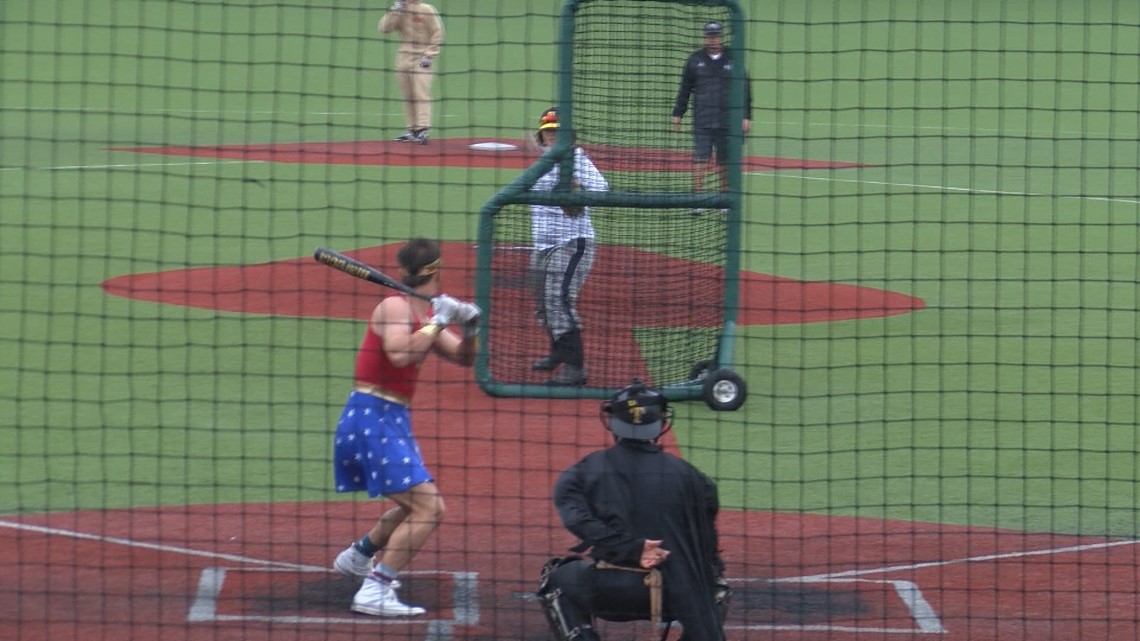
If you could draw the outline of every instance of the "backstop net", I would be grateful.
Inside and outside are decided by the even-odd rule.
[[[553,638],[534,594],[545,562],[578,546],[552,501],[562,470],[615,441],[599,419],[601,396],[636,377],[665,387],[670,400],[690,398],[705,362],[734,369],[748,384],[749,401],[733,413],[679,401],[661,445],[717,482],[719,543],[733,597],[724,622],[726,641],[1096,641],[1140,638],[1140,430],[1140,4],[1134,0],[688,0],[437,0],[444,40],[430,67],[432,111],[426,137],[397,142],[410,123],[398,74],[399,37],[376,30],[393,0],[0,0],[0,641],[542,641]],[[445,502],[440,524],[398,574],[398,600],[425,613],[393,618],[351,610],[368,567],[347,552],[395,503],[344,490],[369,481],[342,472],[363,466],[339,431],[350,397],[391,409],[408,386],[359,392],[354,364],[378,302],[394,293],[314,262],[314,247],[335,249],[399,277],[398,249],[413,236],[441,241],[443,292],[486,306],[475,370],[426,354],[408,408],[415,443]],[[530,282],[532,206],[591,207],[598,256],[579,296],[586,384],[554,387],[531,364],[548,350]],[[675,132],[670,116],[683,65],[713,20],[745,64],[754,100],[750,132],[739,137],[725,195],[715,171],[693,187],[691,110]],[[590,155],[610,185],[606,193],[531,189],[550,169],[564,170],[571,141]],[[541,113],[558,104],[573,139],[542,154],[531,144]],[[604,640],[661,638],[646,622],[596,622]]]
[[[671,117],[688,57],[703,47],[703,27],[711,21],[721,26],[728,57],[733,43],[744,48],[744,35],[732,30],[744,20],[738,4],[629,1],[566,2],[559,27],[558,115],[562,121],[560,143],[484,207],[479,265],[483,302],[489,308],[488,339],[477,377],[488,393],[509,395],[606,396],[635,378],[668,389],[677,400],[699,394],[705,373],[731,363],[731,329],[736,317],[738,278],[740,149],[747,77],[741,60],[735,75],[728,63],[723,86],[706,81],[699,96],[681,98],[687,114],[676,127]],[[547,319],[559,305],[577,307],[573,331],[580,333],[588,379],[573,387],[531,364],[549,353],[558,354],[557,338],[564,329]],[[545,260],[546,256],[565,251],[584,230],[545,232],[562,224],[532,210],[586,204],[598,252],[591,266]],[[718,124],[728,142],[716,164],[694,162],[693,112],[689,104],[723,100],[735,123],[731,128],[727,114]],[[605,177],[609,190],[594,194],[534,186],[549,171],[578,171],[570,160],[577,147]],[[578,293],[543,294],[544,281],[561,280]],[[538,112],[532,120],[536,132],[540,124]],[[576,273],[585,284],[570,284]]]

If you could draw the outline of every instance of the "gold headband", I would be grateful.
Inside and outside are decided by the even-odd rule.
[[[441,257],[417,269],[415,273],[410,275],[419,276],[424,276],[432,274],[438,271],[442,265],[442,260]],[[406,275],[410,272],[401,267],[400,272]]]

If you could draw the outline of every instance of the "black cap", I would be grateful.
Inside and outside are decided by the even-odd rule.
[[[664,425],[667,403],[663,396],[638,381],[634,381],[631,385],[619,391],[602,407],[610,414],[609,427],[614,436],[626,439],[648,441],[652,441],[658,438],[664,429]]]
[[[704,33],[707,35],[723,35],[723,28],[721,23],[713,21],[705,24],[704,29]]]

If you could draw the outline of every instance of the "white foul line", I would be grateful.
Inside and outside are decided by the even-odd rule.
[[[783,580],[794,581],[820,581],[839,578],[853,577],[894,572],[909,571],[927,568],[969,563],[983,562],[1026,557],[1054,555],[1139,544],[1140,540],[1122,540],[1099,543],[1094,543],[1056,548],[1032,550],[984,555],[954,559],[860,569],[793,577]]]
[[[41,533],[103,543],[120,545],[169,553],[175,553],[190,556],[224,560],[239,563],[245,563],[280,569],[304,571],[328,571],[326,567],[281,562],[254,558],[242,555],[206,551],[154,543],[118,537],[93,534],[10,521],[0,520],[0,527]]]
[[[40,167],[0,167],[0,171],[76,171],[110,169],[132,169],[148,167],[157,167],[201,165],[213,165],[256,163],[266,162],[259,160],[206,160],[202,161],[174,162],[139,163],[99,164],[87,165],[67,165]]]
[[[778,171],[754,171],[746,173],[753,176],[770,176],[776,178],[784,178],[801,180],[858,184],[864,184],[934,190],[939,191],[1018,196],[1022,196],[1038,198],[1050,198],[1084,200],[1106,202],[1116,202],[1132,204],[1140,204],[1140,199],[1100,196],[1055,194],[1036,192],[1031,192],[960,187],[944,185],[896,182],[864,179],[852,179],[799,175]]]

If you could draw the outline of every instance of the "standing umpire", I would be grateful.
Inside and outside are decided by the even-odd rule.
[[[544,567],[538,593],[556,641],[595,641],[599,638],[591,623],[595,617],[611,621],[650,620],[657,623],[676,620],[682,624],[684,641],[724,641],[723,622],[728,596],[715,526],[719,498],[714,483],[690,464],[662,450],[657,441],[669,428],[670,411],[664,397],[636,381],[602,404],[602,420],[615,437],[615,446],[592,453],[562,473],[556,484],[554,500],[564,526],[582,541],[573,551],[588,551],[593,560],[577,557],[551,559]]]
[[[730,109],[730,91],[733,63],[743,64],[742,60],[734,61],[731,50],[723,44],[723,26],[717,22],[707,22],[704,27],[704,47],[689,56],[683,68],[681,81],[672,113],[672,121],[675,131],[679,131],[691,97],[694,147],[693,159],[694,165],[693,189],[698,193],[703,191],[704,173],[708,171],[714,149],[721,191],[728,190],[727,172],[728,120]],[[745,73],[743,135],[749,133],[751,121],[751,93],[747,74]]]

